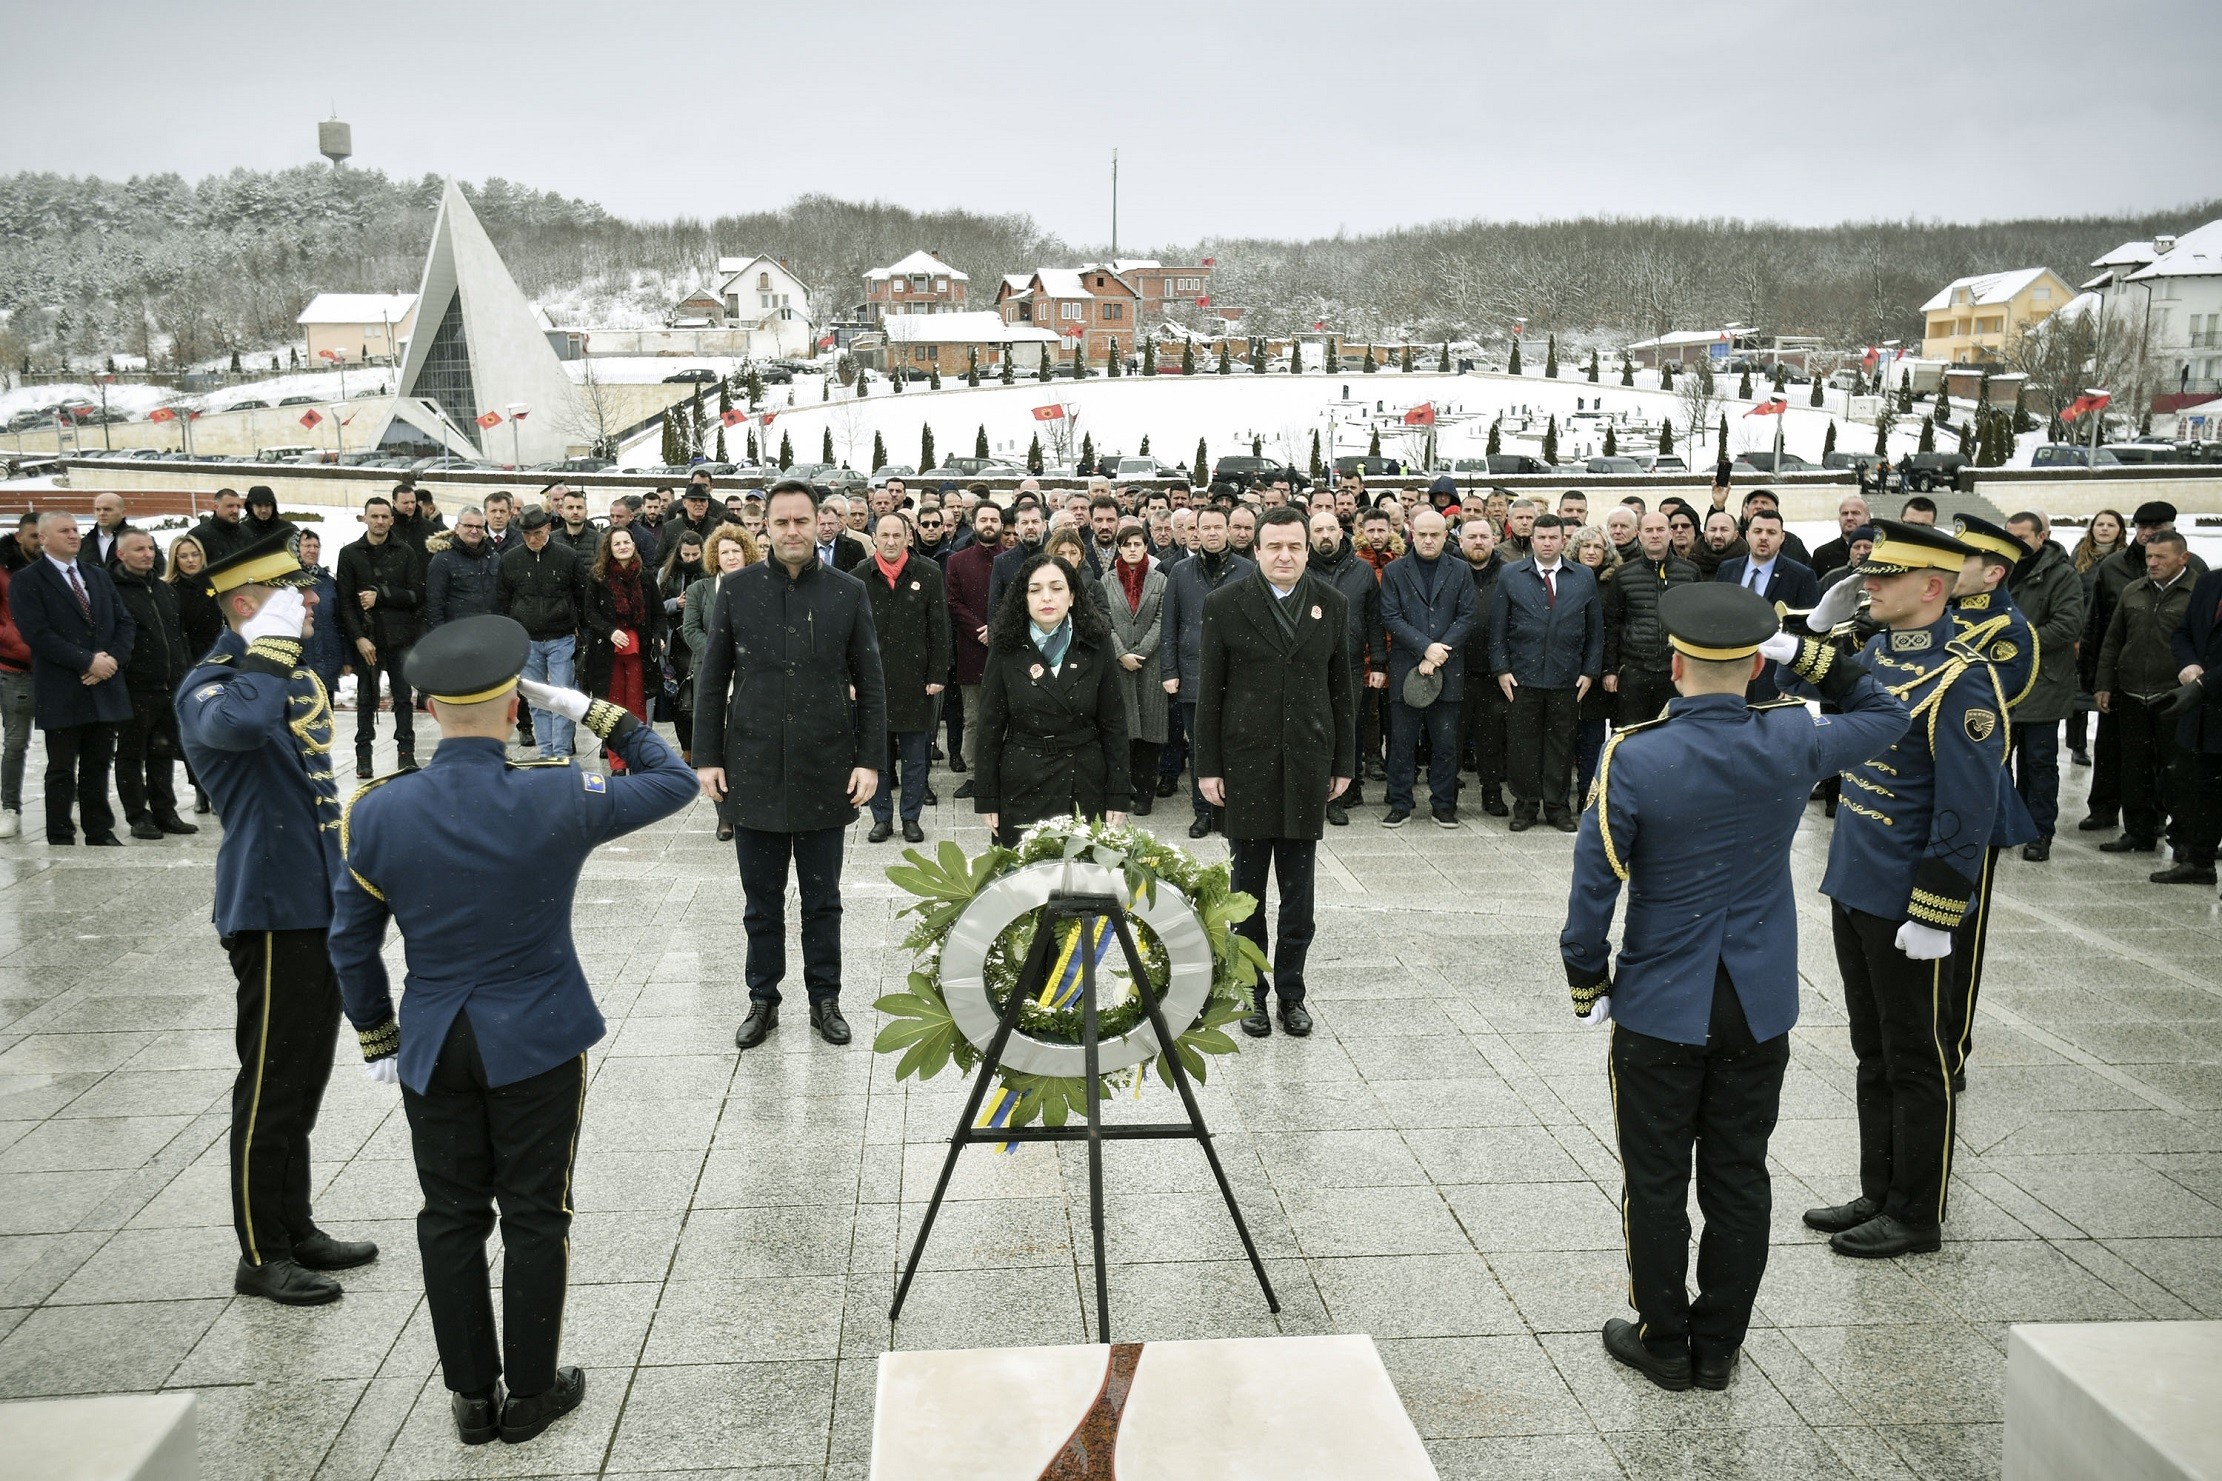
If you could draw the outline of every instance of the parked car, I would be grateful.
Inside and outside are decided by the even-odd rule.
[[[722,376],[710,369],[698,367],[680,371],[663,378],[663,383],[668,384],[692,383],[697,384],[714,384],[720,380]]]
[[[1585,464],[1588,473],[1601,475],[1638,474],[1645,472],[1641,464],[1632,457],[1615,455],[1590,457]]]
[[[1237,455],[1220,457],[1212,466],[1210,482],[1215,483],[1231,483],[1241,486],[1247,486],[1260,476],[1271,478],[1286,471],[1276,460],[1260,456]]]
[[[1173,470],[1151,455],[1138,457],[1120,457],[1107,475],[1117,482],[1157,480],[1174,477]]]
[[[590,456],[582,456],[558,460],[544,465],[545,471],[564,473],[588,473],[604,471],[614,466],[614,459]]]
[[[907,481],[918,477],[917,469],[909,465],[888,464],[872,472],[869,477],[869,487],[876,489],[884,486],[890,479],[899,478]]]
[[[254,398],[248,398],[230,403],[222,408],[223,412],[228,413],[270,408],[271,403],[266,400]]]
[[[757,372],[760,383],[767,385],[787,385],[793,382],[794,374],[791,369],[774,363],[761,368]]]
[[[1907,487],[1914,492],[1927,492],[1952,486],[1960,470],[1972,466],[1972,459],[1956,452],[1933,451],[1926,453],[1914,453],[1905,460],[1904,476]]]
[[[1653,455],[1646,459],[1639,460],[1645,471],[1653,475],[1668,474],[1685,474],[1690,471],[1684,459],[1677,455]]]
[[[820,471],[813,476],[812,481],[833,491],[845,493],[866,486],[866,476],[855,470],[844,468],[825,468],[821,465]]]
[[[1334,464],[1337,477],[1354,471],[1364,477],[1391,476],[1398,472],[1400,465],[1396,460],[1379,456],[1354,455],[1337,457]]]
[[[1824,469],[1835,471],[1851,470],[1864,475],[1878,463],[1888,461],[1884,456],[1870,452],[1860,452],[1837,450],[1825,454],[1821,464]]]
[[[921,476],[939,479],[957,479],[973,477],[992,463],[993,459],[973,456],[955,457],[945,457],[936,468]]]
[[[2104,444],[2101,450],[2111,453],[2118,462],[2124,464],[2157,464],[2181,461],[2173,444],[2165,443],[2154,444],[2140,441],[2125,444],[2119,443]]]
[[[1770,449],[1749,451],[1738,455],[1735,466],[1739,469],[1774,474],[1813,470],[1815,465],[1798,455],[1785,451],[1779,455],[1779,466],[1776,453]]]
[[[443,454],[420,459],[413,463],[410,470],[419,475],[434,473],[474,470],[490,470],[495,466],[479,459],[461,455]]]
[[[1537,457],[1524,454],[1497,454],[1486,457],[1488,472],[1493,475],[1548,474],[1555,471],[1552,465]]]
[[[2029,448],[2025,467],[2122,467],[2121,462],[2109,448],[2102,446],[2094,452],[2082,444],[2070,443],[2046,443]]]
[[[255,463],[274,464],[290,462],[304,454],[314,454],[322,451],[310,444],[292,444],[259,448],[254,457]]]
[[[283,397],[275,404],[280,407],[285,407],[317,404],[327,398],[303,394]]]

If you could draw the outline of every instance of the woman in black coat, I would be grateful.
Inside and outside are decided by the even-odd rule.
[[[1074,813],[1123,824],[1130,798],[1127,721],[1110,632],[1093,604],[1081,599],[1083,584],[1067,563],[1043,552],[1030,558],[1013,578],[1011,598],[1001,603],[992,620],[980,693],[974,803],[998,843],[1011,846],[1027,825]]]
[[[651,684],[660,689],[661,653],[665,621],[654,573],[643,561],[629,531],[621,528],[604,533],[590,573],[588,607],[584,618],[588,641],[580,672],[586,693],[617,704],[645,723],[650,717]],[[611,757],[612,771],[623,771],[622,763]]]

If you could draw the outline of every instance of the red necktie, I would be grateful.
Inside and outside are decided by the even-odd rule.
[[[1555,570],[1543,572],[1547,590],[1547,607],[1555,608],[1556,595],[1555,578]]]
[[[89,623],[91,619],[89,597],[76,570],[72,566],[66,573],[72,590],[82,615]]]

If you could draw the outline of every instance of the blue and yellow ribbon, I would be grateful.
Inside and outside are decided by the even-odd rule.
[[[1116,937],[1109,917],[1097,916],[1085,924],[1076,920],[1067,927],[1044,988],[1037,1001],[1040,1005],[1053,1011],[1065,1009],[1078,1000],[1082,991],[1084,967],[1091,962],[1099,978]],[[998,1086],[987,1100],[976,1126],[987,1129],[1001,1129],[1009,1125],[1022,1097],[1005,1086]],[[1016,1150],[1017,1142],[1000,1143],[997,1153],[1006,1155]],[[1081,949],[1083,933],[1089,937],[1085,957]],[[1135,1093],[1139,1097],[1142,1076],[1136,1075]],[[1129,912],[1141,898],[1138,893],[1127,905]]]

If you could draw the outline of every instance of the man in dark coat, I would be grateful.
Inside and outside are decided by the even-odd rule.
[[[2049,523],[2041,513],[2023,510],[2009,519],[2007,529],[2027,550],[2005,583],[2013,601],[2026,620],[2038,646],[2035,672],[2023,695],[2010,695],[2015,784],[2041,836],[2023,856],[2038,859],[2048,857],[2058,815],[2060,727],[2074,710],[2078,689],[2076,649],[2086,619],[2083,581],[2067,552],[2049,538]]]
[[[1669,522],[1664,511],[1651,511],[1638,520],[1639,556],[1615,571],[1602,592],[1602,617],[1604,632],[1604,684],[1617,692],[1623,724],[1639,724],[1656,718],[1674,695],[1669,638],[1660,616],[1659,599],[1671,588],[1700,581],[1696,565],[1673,555]]]
[[[748,943],[745,973],[752,1005],[736,1036],[737,1048],[754,1048],[775,1028],[785,967],[784,902],[790,860],[800,885],[805,980],[813,1024],[827,1041],[844,1045],[852,1036],[838,1004],[841,976],[839,880],[845,831],[875,792],[885,761],[887,700],[870,604],[863,582],[823,564],[816,548],[818,501],[811,484],[791,479],[777,482],[767,495],[766,526],[773,558],[730,575],[720,590],[697,661],[695,743],[699,755],[721,741],[722,765],[696,767],[706,795],[716,802],[731,796]]]
[[[1531,556],[1500,575],[1493,597],[1491,625],[1491,667],[1510,706],[1508,744],[1514,807],[1509,826],[1515,833],[1533,827],[1540,807],[1545,819],[1564,833],[1578,829],[1569,801],[1573,740],[1580,700],[1601,677],[1603,657],[1602,617],[1595,580],[1586,568],[1563,561],[1564,528],[1557,515],[1544,515],[1535,520]]]
[[[2135,536],[2127,546],[2102,560],[2094,569],[2086,587],[2085,625],[2080,639],[2085,652],[2096,653],[2103,642],[2114,609],[2127,585],[2145,576],[2145,545],[2151,538],[2174,530],[2178,510],[2166,501],[2150,501],[2137,507],[2131,518]],[[2118,723],[2102,712],[2096,724],[2088,814],[2078,825],[2079,831],[2108,831],[2116,828],[2120,810],[2120,760]],[[2194,578],[2206,575],[2206,565],[2196,553],[2189,554],[2189,570]]]
[[[987,654],[986,643],[990,611],[987,600],[994,560],[1000,549],[1002,514],[999,506],[983,500],[974,510],[970,528],[975,539],[950,553],[943,566],[953,649],[955,682],[958,686],[965,722],[960,754],[951,754],[951,770],[961,770],[974,759],[980,684]],[[969,779],[955,790],[958,797],[973,796],[973,783]]]
[[[431,556],[427,571],[423,627],[426,632],[462,617],[499,613],[501,565],[488,537],[486,517],[478,508],[467,506],[461,510],[447,544]]]
[[[136,641],[135,625],[106,572],[77,563],[81,539],[74,516],[49,512],[39,517],[42,558],[17,574],[10,586],[11,611],[22,638],[32,653],[34,718],[46,744],[45,800],[47,842],[53,846],[75,843],[71,806],[76,803],[88,845],[119,845],[107,793],[117,728],[131,718],[131,701],[122,668]]]
[[[134,839],[157,840],[167,834],[192,835],[199,830],[179,817],[173,785],[173,764],[182,752],[172,695],[191,662],[178,619],[176,588],[154,575],[156,552],[151,535],[132,529],[115,542],[113,577],[118,596],[136,625],[136,637],[123,669],[133,714],[118,732],[115,785]]]
[[[1285,505],[1264,514],[1254,546],[1260,565],[1204,598],[1193,734],[1199,786],[1210,805],[1225,808],[1225,827],[1233,856],[1233,887],[1258,899],[1258,910],[1234,928],[1264,951],[1266,880],[1271,873],[1281,894],[1270,981],[1262,975],[1244,1030],[1254,1037],[1271,1034],[1267,990],[1278,991],[1280,1023],[1294,1037],[1309,1034],[1313,1022],[1303,1006],[1305,965],[1314,932],[1314,870],[1326,805],[1346,789],[1356,769],[1356,693],[1346,604],[1340,592],[1305,569],[1306,528],[1303,516]]]
[[[873,629],[878,636],[886,700],[887,756],[871,800],[874,823],[867,841],[884,843],[893,835],[896,778],[893,768],[899,756],[902,830],[906,842],[923,842],[924,834],[919,821],[926,792],[936,697],[942,693],[952,660],[949,616],[941,571],[932,561],[910,550],[911,526],[904,515],[890,511],[874,519],[874,557],[853,570],[864,582],[869,596]]]
[[[1227,544],[1228,521],[1224,511],[1207,507],[1197,512],[1198,545],[1194,554],[1170,568],[1160,620],[1160,671],[1165,691],[1178,699],[1183,733],[1193,739],[1201,661],[1203,608],[1206,598],[1220,588],[1235,583],[1255,569],[1252,562],[1231,552]],[[1191,761],[1193,821],[1188,837],[1203,838],[1222,818],[1218,806],[1206,800],[1200,788],[1201,764]]]
[[[1357,557],[1332,509],[1322,508],[1311,515],[1307,524],[1311,539],[1310,573],[1336,589],[1345,600],[1354,707],[1367,688],[1380,688],[1386,685],[1386,642],[1380,613],[1380,583],[1371,566]],[[1360,802],[1361,778],[1353,770],[1349,787],[1326,805],[1326,820],[1332,826],[1347,826],[1349,806]]]
[[[407,652],[419,634],[425,583],[423,559],[418,550],[395,535],[395,511],[389,500],[373,496],[364,506],[364,535],[341,549],[335,573],[341,627],[356,653],[357,689],[355,743],[357,777],[368,778],[372,770],[380,675],[386,676],[390,688],[399,768],[414,769],[413,703],[403,667]]]
[[[1789,553],[1785,544],[1785,532],[1780,513],[1769,505],[1752,510],[1745,533],[1749,554],[1722,561],[1714,580],[1751,589],[1771,604],[1799,611],[1809,610],[1819,599],[1818,581],[1813,571]],[[1752,703],[1768,703],[1780,696],[1773,662],[1769,662],[1752,682],[1746,698]]]
[[[1381,580],[1382,613],[1390,645],[1388,683],[1390,706],[1386,827],[1397,828],[1409,819],[1413,807],[1418,751],[1423,730],[1429,746],[1429,781],[1432,817],[1440,827],[1457,827],[1457,779],[1465,645],[1479,619],[1475,588],[1465,558],[1446,555],[1447,523],[1441,514],[1425,507],[1412,515],[1412,548],[1387,568]],[[1408,682],[1414,673],[1439,681],[1428,704],[1412,704]]]
[[[1459,551],[1470,573],[1475,593],[1477,619],[1467,640],[1464,656],[1465,674],[1459,721],[1462,757],[1470,754],[1480,787],[1484,814],[1498,818],[1509,815],[1503,794],[1507,768],[1507,703],[1489,676],[1488,641],[1495,583],[1512,561],[1497,543],[1494,523],[1482,512],[1465,516],[1458,528]]]
[[[2180,716],[2176,738],[2178,751],[2177,805],[2184,818],[2178,830],[2179,863],[2150,876],[2152,882],[2215,885],[2217,845],[2222,841],[2222,572],[2200,577],[2191,594],[2183,620],[2171,638],[2171,653],[2181,667],[2178,676],[2183,685],[2171,709]]]
[[[266,485],[252,485],[247,489],[241,526],[246,542],[251,543],[269,538],[286,522],[280,519],[277,498],[273,489]]]
[[[2105,853],[2152,853],[2172,810],[2179,851],[2185,818],[2184,798],[2171,796],[2170,777],[2183,774],[2177,755],[2178,722],[2168,710],[2181,684],[2173,640],[2185,624],[2195,580],[2187,572],[2187,545],[2179,532],[2156,536],[2146,547],[2146,576],[2126,587],[2116,605],[2095,669],[2093,693],[2101,712],[2116,719],[2120,734],[2123,835],[2100,846]]]
[[[210,513],[190,531],[205,553],[208,563],[213,564],[233,554],[247,543],[247,535],[242,523],[243,501],[237,490],[222,488],[215,493]]]
[[[572,688],[577,664],[577,635],[583,623],[588,599],[588,570],[568,546],[559,543],[549,510],[535,505],[523,511],[518,520],[519,546],[501,558],[498,586],[498,610],[524,625],[531,643],[524,671],[527,680],[558,689]],[[543,759],[559,759],[571,756],[575,726],[566,716],[536,710],[532,731]]]
[[[1021,566],[1043,547],[1045,520],[1039,503],[1019,504],[1013,509],[1011,523],[1016,535],[1016,543],[993,559],[988,594],[987,612],[991,620],[1006,590]]]
[[[94,528],[84,534],[78,557],[81,563],[91,563],[113,572],[117,544],[124,535],[138,529],[125,518],[126,505],[122,495],[114,492],[102,492],[93,499]],[[153,574],[160,578],[165,568],[161,553],[157,548]]]

